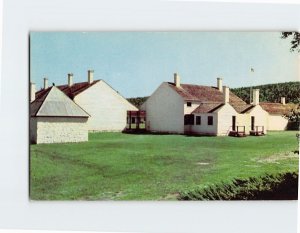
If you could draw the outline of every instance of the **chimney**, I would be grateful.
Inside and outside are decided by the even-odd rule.
[[[176,73],[174,73],[174,83],[176,87],[180,87],[180,76]]]
[[[48,78],[44,78],[44,89],[47,89],[48,87]]]
[[[225,86],[223,86],[223,100],[224,104],[230,103],[229,102],[229,87]]]
[[[220,92],[224,91],[222,89],[222,78],[218,77],[217,80],[217,87]]]
[[[94,77],[94,71],[92,70],[88,70],[88,83],[91,84],[94,80],[93,81]]]
[[[35,96],[36,88],[35,83],[30,83],[30,102],[33,102],[35,100]]]
[[[253,89],[253,105],[259,105],[259,89]]]
[[[68,85],[70,88],[73,84],[73,75],[74,74],[70,73],[68,75]]]
[[[285,97],[281,97],[281,104],[284,105],[286,104],[286,100]]]

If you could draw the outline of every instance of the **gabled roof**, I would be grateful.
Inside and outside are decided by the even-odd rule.
[[[180,87],[176,87],[174,83],[168,82],[168,85],[180,95],[184,100],[189,101],[197,101],[205,104],[199,106],[197,111],[204,113],[205,112],[212,111],[212,109],[218,105],[223,104],[223,93],[219,91],[217,87],[197,85],[187,84],[181,84]],[[229,94],[229,103],[237,112],[241,113],[247,110],[253,106],[248,104],[240,98],[231,92]]]
[[[223,93],[219,91],[216,87],[208,86],[197,85],[187,84],[181,84],[180,87],[176,87],[174,84],[169,82],[169,86],[173,89],[180,95],[181,95],[184,100],[189,100],[205,102],[223,102]],[[229,98],[230,103],[241,104],[246,104],[244,101],[231,92],[230,93],[230,100]]]
[[[289,112],[298,105],[294,104],[286,104],[284,105],[280,103],[279,103],[261,102],[260,104],[262,108],[270,114],[281,115],[287,114]]]
[[[192,114],[199,113],[211,113],[215,111],[221,107],[225,105],[223,103],[219,104],[221,103],[200,103],[200,104],[192,113]]]
[[[74,83],[70,88],[68,85],[64,85],[56,86],[58,88],[62,91],[68,96],[72,99],[77,95],[81,93],[82,92],[95,84],[102,80],[96,80],[91,83],[86,82]],[[40,95],[44,95],[44,94],[49,88],[45,89],[43,89],[37,92],[36,93],[36,98],[39,98]]]
[[[239,113],[247,113],[251,111],[255,106],[256,105],[246,104],[232,104],[232,107]]]
[[[86,112],[55,86],[52,86],[43,91],[38,94],[36,99],[30,104],[30,108],[31,116],[47,116],[58,117],[56,116],[63,117],[89,117],[89,114]]]

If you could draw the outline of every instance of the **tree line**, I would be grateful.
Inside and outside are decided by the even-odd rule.
[[[147,100],[148,96],[146,97],[139,97],[131,98],[127,98],[128,101],[138,108],[140,108],[143,103]]]
[[[281,97],[285,97],[286,99],[286,103],[300,103],[300,82],[287,82],[285,83],[269,84],[263,85],[253,86],[252,85],[252,89],[260,89],[260,102],[273,102],[278,103],[281,101]],[[238,88],[235,88],[231,89],[232,92],[242,99],[248,103],[249,103],[250,99],[250,89],[251,87],[242,87]]]

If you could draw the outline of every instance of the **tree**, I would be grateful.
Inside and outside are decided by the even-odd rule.
[[[299,122],[300,118],[300,107],[299,105],[295,108],[291,109],[291,111],[287,114],[284,116],[291,121],[295,122]]]
[[[284,116],[287,120],[288,118],[289,123],[288,128],[289,129],[299,130],[300,114],[300,105],[297,106],[289,111],[290,112],[284,115]]]
[[[291,38],[292,36],[291,45],[290,51],[292,52],[297,51],[299,54],[300,52],[300,32],[282,32],[281,38],[285,39],[287,38]]]

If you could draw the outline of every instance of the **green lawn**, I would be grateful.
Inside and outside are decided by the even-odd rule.
[[[288,171],[298,171],[298,156],[294,152],[297,148],[296,130],[288,132],[274,132],[262,137],[249,136],[244,138],[224,137],[196,137],[180,135],[139,135],[116,133],[89,133],[89,142],[62,144],[43,144],[30,146],[30,198],[36,200],[125,200],[158,200],[175,199],[180,192],[197,187],[202,187],[238,178],[244,178]]]

